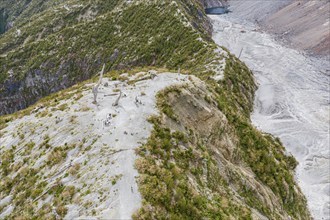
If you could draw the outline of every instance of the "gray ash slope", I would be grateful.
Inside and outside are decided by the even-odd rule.
[[[320,56],[329,59],[330,49],[330,25],[329,21],[330,7],[330,2],[326,0],[314,1],[295,1],[291,0],[275,1],[248,1],[234,0],[229,2],[236,14],[241,18],[257,23],[266,31],[274,35],[279,39],[285,42],[289,46],[306,52],[315,56]]]

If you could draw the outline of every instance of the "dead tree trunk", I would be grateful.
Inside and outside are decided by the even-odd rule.
[[[240,59],[243,49],[244,48],[241,48],[238,58],[239,59]]]
[[[120,93],[118,97],[114,103],[113,102],[113,106],[117,106],[121,97],[122,93],[120,90]]]
[[[98,82],[97,84],[93,86],[92,91],[94,96],[94,100],[93,103],[96,104],[97,104],[97,99],[98,89],[102,81],[104,71],[105,67],[105,64],[104,64],[102,69],[100,73],[100,77]]]

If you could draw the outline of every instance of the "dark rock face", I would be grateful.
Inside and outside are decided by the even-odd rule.
[[[5,11],[5,9],[0,9],[0,34],[2,34],[6,31],[7,21],[7,15]]]
[[[213,8],[207,8],[206,11],[207,14],[215,14],[219,15],[221,14],[225,14],[229,12],[228,8],[224,7],[215,7]]]
[[[220,7],[221,7],[225,6],[227,1],[225,0],[200,0],[202,4],[203,4],[205,8]]]
[[[201,5],[203,7],[197,8],[196,8],[194,4],[190,3],[191,4],[186,3],[186,5],[192,5],[190,6],[194,9],[190,10],[188,10],[191,15],[194,15],[196,12],[195,10],[197,10],[197,15],[195,18],[198,23],[201,24],[202,28],[207,31],[207,32],[210,37],[212,36],[213,28],[211,23],[205,15],[205,13],[201,10],[214,7],[222,7],[227,5],[227,0],[197,0]],[[195,28],[199,30],[201,28],[195,23],[197,22],[192,22],[192,24]]]
[[[0,100],[0,115],[9,114],[14,112],[25,108],[34,103],[43,97],[50,94],[69,87],[79,82],[87,79],[91,77],[94,72],[89,70],[97,68],[98,64],[95,64],[95,66],[88,66],[82,61],[79,66],[73,67],[79,69],[81,74],[74,76],[70,75],[70,69],[73,68],[71,62],[65,62],[60,66],[55,74],[48,74],[47,71],[39,69],[35,69],[28,72],[27,76],[22,80],[16,80],[11,78],[5,81],[5,82],[0,88],[1,93]]]

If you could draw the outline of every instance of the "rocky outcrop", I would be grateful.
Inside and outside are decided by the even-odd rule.
[[[279,198],[275,195],[271,189],[257,178],[256,175],[248,165],[241,160],[242,156],[239,147],[239,137],[235,134],[235,130],[225,116],[217,107],[213,101],[213,97],[209,93],[207,88],[199,80],[195,80],[195,87],[188,87],[181,90],[179,94],[171,92],[168,96],[168,103],[173,109],[178,120],[177,124],[170,119],[165,120],[166,126],[182,132],[189,136],[188,133],[193,134],[191,140],[191,146],[204,145],[214,161],[219,167],[218,172],[224,182],[228,184],[227,186],[234,198],[228,198],[228,200],[232,199],[238,204],[251,210],[251,214],[256,219],[266,219],[265,214],[261,214],[262,210],[255,204],[251,204],[246,201],[254,199],[261,202],[266,209],[272,210],[273,214],[267,217],[273,219],[277,218],[284,219],[290,219],[289,214],[283,210],[283,205]],[[251,193],[250,195],[244,194],[243,191],[247,189]],[[212,178],[202,175],[202,179],[212,179]],[[191,185],[199,185],[192,180]],[[205,171],[204,175],[207,173],[207,167],[204,167]],[[209,101],[204,99],[209,95]],[[303,197],[301,192],[299,196]],[[193,149],[194,151],[199,149]]]
[[[0,115],[9,114],[17,111],[26,108],[40,99],[45,96],[58,91],[69,87],[77,83],[90,78],[94,73],[93,69],[97,69],[100,64],[97,63],[88,65],[89,64],[81,62],[78,67],[80,74],[75,76],[74,77],[70,71],[73,66],[72,62],[65,62],[60,65],[56,73],[50,75],[45,69],[47,68],[31,70],[27,73],[26,77],[22,80],[18,80],[14,78],[10,78],[3,83],[0,87],[0,91],[2,95],[0,98],[0,106],[3,106],[0,110]]]
[[[170,87],[164,90],[159,96],[158,106],[162,111],[161,116],[151,119],[154,124],[154,130],[148,142],[138,150],[140,157],[135,164],[140,174],[138,182],[141,194],[145,202],[140,210],[134,215],[134,219],[157,219],[162,217],[169,219],[184,219],[188,218],[197,219],[214,219],[218,217],[225,219],[310,219],[309,213],[304,209],[306,202],[299,188],[290,179],[293,175],[292,171],[282,169],[285,163],[285,155],[279,146],[272,148],[276,140],[269,139],[258,152],[254,151],[253,146],[260,148],[260,140],[271,138],[257,133],[246,132],[242,138],[232,122],[220,109],[217,102],[217,97],[212,88],[195,77],[191,77],[192,83],[181,86]],[[267,169],[282,170],[288,178],[281,180],[277,183],[285,198],[281,197],[271,182],[278,181],[276,176],[267,176],[267,182],[255,165]],[[269,161],[273,165],[267,165],[255,158],[262,154],[277,155],[274,163]],[[249,145],[242,147],[242,140],[251,135]],[[246,152],[253,152],[250,156]],[[157,190],[153,188],[157,185]]]
[[[224,0],[200,0],[205,8],[220,7],[222,7],[226,5],[227,4],[226,2],[228,1]]]

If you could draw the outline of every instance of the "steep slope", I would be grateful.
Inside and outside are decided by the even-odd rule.
[[[214,59],[212,53],[215,48],[206,47],[211,40],[210,36],[211,26],[204,13],[202,5],[196,1],[135,1],[130,3],[122,0],[112,1],[103,1],[71,0],[64,3],[56,2],[53,6],[30,14],[26,8],[16,20],[17,24],[0,38],[0,115],[13,112],[26,107],[46,95],[64,88],[91,77],[95,69],[106,63],[106,70],[130,68],[134,66],[144,66],[148,65],[165,66],[170,69],[190,69],[196,72],[205,69],[202,64],[209,63]]]
[[[136,219],[282,219],[311,219],[306,206],[306,200],[294,181],[293,173],[296,163],[294,157],[285,155],[284,148],[279,141],[270,135],[261,133],[250,125],[249,114],[252,108],[253,94],[255,88],[251,72],[235,58],[228,56],[223,80],[216,82],[212,80],[206,84],[195,78],[190,85],[171,87],[162,92],[158,97],[158,106],[162,110],[162,114],[149,120],[154,124],[154,130],[147,143],[140,148],[138,152],[141,158],[137,160],[136,167],[140,173],[139,184],[143,200],[143,206],[135,216]]]
[[[330,5],[330,1],[295,1],[291,0],[277,1],[238,1],[230,1],[231,9],[237,13],[241,18],[256,22],[265,30],[273,34],[281,40],[295,48],[302,50],[314,55],[327,57],[330,52],[330,26],[329,21]]]
[[[294,1],[274,14],[269,17],[265,23],[269,28],[271,32],[282,37],[294,46],[315,54],[316,55],[321,55],[326,56],[330,54],[330,20],[329,16],[330,10],[330,1]]]
[[[45,97],[36,104],[18,112],[0,117],[0,153],[1,157],[0,188],[0,218],[11,219],[105,218],[168,219],[310,219],[305,199],[294,181],[293,172],[296,162],[294,158],[286,155],[280,142],[269,135],[258,132],[250,123],[250,118],[256,86],[251,71],[224,48],[217,47],[210,37],[211,26],[204,13],[201,1],[95,1],[73,0],[55,4],[52,9],[39,10],[30,24],[17,21],[16,31],[13,27],[0,38],[2,77],[1,98],[2,114],[25,107],[41,97]],[[92,76],[103,62],[106,66],[106,75],[99,89],[98,104],[92,104],[92,81],[84,81],[69,89],[47,96],[47,94]],[[168,73],[176,71],[160,69],[158,74],[148,68],[144,70],[125,70],[135,66],[146,65],[165,66],[171,69],[179,69],[181,73]]]
[[[93,97],[91,91],[92,83],[86,82],[48,97],[36,105],[15,114],[1,117],[1,192],[0,196],[1,212],[0,217],[7,219],[25,218],[30,219],[35,217],[51,219],[56,218],[129,218],[132,214],[135,219],[167,218],[174,219],[207,218],[298,219],[310,219],[304,197],[294,182],[292,173],[296,163],[293,157],[284,155],[284,149],[279,142],[269,135],[258,132],[249,123],[249,113],[252,107],[253,94],[255,87],[251,73],[237,60],[228,55],[223,80],[217,82],[210,77],[207,83],[193,76],[165,73],[159,73],[155,78],[147,72],[134,71],[135,75],[114,73],[106,76],[101,87],[97,105],[92,104]],[[157,96],[157,106],[163,113],[157,117],[155,93],[171,85]],[[118,106],[113,106],[120,92],[123,94]],[[110,124],[104,123],[112,113]],[[135,149],[140,158],[135,162],[136,158]]]
[[[240,58],[254,73],[258,86],[256,93],[254,110],[251,117],[253,124],[263,131],[270,133],[280,138],[289,153],[293,155],[299,163],[296,169],[295,175],[300,187],[306,196],[311,213],[315,219],[328,219],[330,211],[329,185],[330,172],[330,138],[329,134],[330,124],[330,79],[329,75],[330,63],[324,62],[320,59],[312,58],[289,47],[278,41],[271,35],[264,32],[256,31],[258,26],[237,18],[238,14],[234,12],[223,16],[210,16],[214,25],[214,41],[227,47],[230,51],[238,56],[243,48]]]
[[[0,9],[2,16],[1,20],[2,24],[2,28],[0,34],[1,34],[12,28],[16,26],[16,23],[20,23],[27,19],[31,18],[32,16],[60,3],[61,2],[63,2],[63,0],[51,0],[53,1],[47,0],[17,0],[13,5],[13,2],[11,1],[4,0],[0,2]]]

